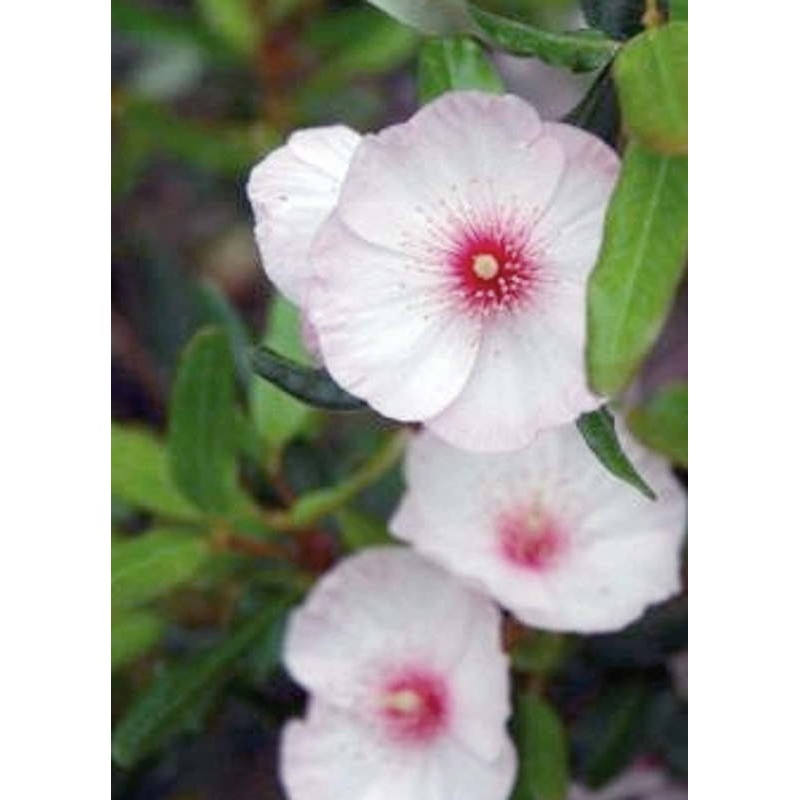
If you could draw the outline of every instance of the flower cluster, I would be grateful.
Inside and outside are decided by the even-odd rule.
[[[572,421],[601,402],[588,388],[584,369],[586,281],[598,254],[605,211],[619,168],[615,153],[594,136],[567,125],[542,122],[533,108],[515,97],[453,91],[424,107],[407,122],[364,137],[342,126],[300,131],[254,169],[247,189],[256,214],[256,236],[266,271],[280,290],[302,310],[306,339],[337,382],[388,418],[424,425],[406,452],[406,495],[390,523],[391,532],[412,546],[371,550],[343,561],[322,579],[292,617],[285,646],[287,668],[312,695],[306,719],[289,724],[282,743],[282,777],[292,800],[504,800],[513,784],[517,758],[506,730],[509,708],[508,664],[501,648],[499,607],[532,627],[590,633],[619,629],[677,591],[686,502],[667,465],[622,434],[626,451],[658,494],[658,502],[647,500],[607,473],[583,443]]]

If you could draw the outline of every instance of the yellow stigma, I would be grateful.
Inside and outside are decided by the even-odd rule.
[[[407,714],[416,712],[420,707],[421,701],[417,692],[407,689],[389,693],[386,697],[385,704],[386,708]]]
[[[492,254],[482,253],[473,257],[472,264],[472,270],[476,276],[484,280],[490,280],[496,277],[500,270],[500,266],[496,258]]]

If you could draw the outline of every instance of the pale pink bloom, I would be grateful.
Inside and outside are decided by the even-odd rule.
[[[621,431],[626,452],[659,496],[655,503],[607,472],[587,446],[573,424],[542,433],[529,448],[503,455],[467,453],[450,446],[426,432],[411,442],[406,459],[407,492],[390,525],[392,532],[476,587],[484,590],[528,625],[546,629],[585,632],[619,629],[639,617],[648,605],[664,600],[680,590],[679,563],[684,530],[685,496],[664,460],[645,451]]]
[[[335,206],[343,177],[360,138],[358,134],[345,126],[338,125],[298,131],[291,136],[285,145],[271,152],[252,170],[247,186],[247,193],[255,215],[255,235],[262,263],[268,275],[282,293],[297,306],[304,307],[312,272],[309,261],[309,248],[321,224]]]
[[[686,787],[676,783],[664,770],[645,764],[638,764],[631,767],[616,779],[600,790],[592,791],[574,784],[569,791],[568,800],[687,800],[688,794]]]
[[[541,430],[569,421],[599,403],[587,386],[584,367],[586,281],[598,254],[605,210],[617,175],[618,156],[596,137],[568,125],[541,121],[535,110],[517,97],[453,91],[430,103],[405,123],[363,138],[355,151],[333,211],[322,224],[310,250],[315,275],[308,308],[328,370],[342,386],[386,416],[403,421],[421,421],[450,443],[469,450],[498,451],[524,447]]]
[[[507,657],[501,652],[499,611],[492,603],[407,548],[374,548],[347,559],[322,578],[290,621],[285,644],[285,661],[292,675],[312,694],[306,720],[290,722],[285,731],[281,751],[281,776],[292,800],[506,800],[516,771],[516,757],[505,727],[510,712]]]

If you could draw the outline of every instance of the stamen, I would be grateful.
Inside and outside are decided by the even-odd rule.
[[[500,270],[500,266],[495,256],[487,253],[481,253],[474,256],[472,262],[472,269],[475,275],[483,280],[491,280],[497,276]]]

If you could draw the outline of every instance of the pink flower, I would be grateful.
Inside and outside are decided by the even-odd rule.
[[[688,794],[686,787],[674,782],[664,770],[641,762],[632,766],[601,790],[591,791],[574,784],[570,789],[568,800],[687,800]]]
[[[406,122],[356,141],[352,132],[321,175],[306,157],[300,169],[296,153],[282,155],[299,135],[322,149],[321,131],[301,133],[255,169],[250,181],[265,268],[289,297],[304,306],[318,335],[324,363],[338,383],[386,416],[400,421],[421,421],[450,443],[474,451],[504,451],[526,446],[540,430],[570,421],[599,403],[587,387],[584,368],[586,281],[599,251],[605,210],[618,172],[618,156],[596,137],[565,124],[541,121],[535,110],[517,97],[453,91],[432,102]]]
[[[513,781],[517,759],[504,725],[510,713],[507,659],[500,649],[500,617],[496,606],[409,550],[397,548],[375,548],[345,560],[321,580],[289,623],[284,656],[291,674],[312,693],[306,719],[289,723],[283,736],[280,773],[291,800],[451,800],[506,800]]]
[[[392,532],[411,543],[416,549],[495,598],[525,623],[539,628],[584,632],[620,629],[640,616],[648,605],[668,598],[679,590],[679,560],[684,528],[685,496],[665,462],[646,452],[621,431],[626,450],[659,497],[652,502],[610,474],[600,465],[572,424],[541,434],[530,448],[503,455],[469,453],[457,450],[426,432],[410,444],[406,460],[407,493],[390,524]]]

